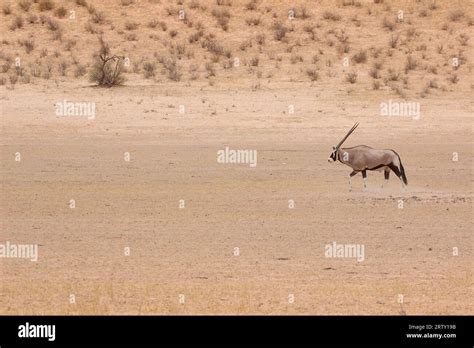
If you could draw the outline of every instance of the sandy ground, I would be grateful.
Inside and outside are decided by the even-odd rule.
[[[1,176],[1,242],[39,244],[39,260],[0,258],[0,314],[412,314],[473,314],[472,293],[472,106],[467,95],[440,95],[421,100],[421,119],[379,116],[379,103],[395,97],[382,93],[360,95],[322,86],[308,88],[308,84],[272,84],[253,92],[250,87],[232,88],[202,84],[134,85],[107,90],[67,83],[59,90],[52,82],[42,86],[22,85],[13,90],[2,87]],[[327,163],[331,148],[357,120],[361,124],[345,145],[365,144],[378,148],[393,148],[400,154],[410,183],[405,192],[394,175],[382,190],[383,173],[369,172],[368,190],[363,192],[361,176],[353,179],[354,192],[348,192],[347,176],[351,169],[339,163]],[[96,102],[97,116],[93,121],[80,117],[59,117],[54,114],[54,103],[64,100]],[[255,169],[243,164],[218,164],[215,153],[226,146],[235,149],[257,149],[259,162]],[[365,245],[365,260],[325,257],[325,245],[333,242]],[[124,161],[124,152],[130,152],[131,162]],[[178,209],[180,199],[185,200],[185,209]],[[21,162],[15,161],[15,152],[21,152]],[[68,206],[71,198],[77,203],[73,210]],[[179,114],[179,105],[185,105],[185,114]],[[457,162],[452,161],[453,152],[460,154]],[[294,199],[295,207],[289,210],[288,201]],[[459,256],[453,256],[453,248],[458,248]],[[296,112],[287,113],[290,104]]]

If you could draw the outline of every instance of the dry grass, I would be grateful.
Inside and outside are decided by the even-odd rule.
[[[77,75],[73,67],[90,65],[91,50],[98,35],[106,36],[135,63],[125,74],[139,74],[145,79],[151,79],[156,72],[144,67],[147,62],[152,63],[154,54],[171,59],[164,69],[169,81],[195,80],[212,77],[226,78],[239,76],[246,79],[269,77],[273,80],[290,78],[302,81],[331,80],[348,74],[337,61],[351,54],[351,65],[357,65],[357,78],[352,72],[347,80],[366,90],[373,90],[373,80],[402,81],[393,71],[401,71],[412,76],[414,83],[404,85],[404,93],[413,94],[420,92],[417,84],[429,85],[429,75],[435,75],[446,81],[456,80],[456,86],[466,86],[467,80],[463,79],[470,65],[467,53],[472,50],[467,28],[473,20],[465,12],[445,4],[416,3],[405,13],[417,15],[417,21],[407,15],[404,21],[396,21],[392,2],[377,4],[346,0],[333,4],[323,0],[318,8],[318,12],[311,13],[313,3],[306,1],[288,8],[256,1],[213,1],[167,2],[153,1],[146,5],[162,16],[144,15],[137,1],[106,0],[107,6],[99,2],[89,3],[84,0],[71,1],[68,6],[51,0],[19,0],[14,8],[7,3],[2,5],[4,22],[14,40],[3,39],[3,51],[13,56],[22,51],[26,52],[24,69],[34,80],[38,75],[37,63],[44,69],[45,63],[36,60],[50,57],[52,66],[59,66],[55,52],[69,52],[60,58],[69,64],[67,78],[84,76],[82,67]],[[46,40],[50,53],[45,55],[44,41],[27,43],[41,28],[47,28],[50,33]],[[60,24],[67,16],[70,9],[76,12],[77,18],[74,26]],[[367,64],[371,60],[383,62],[392,69],[392,73]],[[444,63],[448,59],[462,55],[459,66]],[[236,56],[248,69],[234,69],[233,60]],[[40,76],[61,76],[58,68]],[[186,10],[186,20],[178,18],[180,8]],[[442,38],[446,33],[453,38],[448,45]],[[289,11],[294,14],[294,20],[288,19]],[[457,73],[456,78],[450,77],[453,70]],[[202,67],[204,73],[200,73],[196,67]],[[434,35],[429,35],[428,30],[435,31]],[[319,15],[321,20],[312,20]],[[220,79],[211,79],[213,84]]]

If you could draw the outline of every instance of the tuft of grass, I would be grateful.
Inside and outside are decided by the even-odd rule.
[[[124,29],[130,31],[135,30],[139,27],[139,23],[127,21],[125,24]]]
[[[352,60],[358,64],[362,63],[366,63],[367,59],[367,51],[365,50],[360,50],[360,51],[352,56]]]
[[[308,77],[309,77],[311,81],[317,81],[319,78],[319,74],[317,70],[313,68],[310,68],[306,70],[306,73]]]
[[[17,29],[21,29],[23,27],[24,21],[22,16],[21,15],[17,15],[14,20],[10,26],[10,30],[13,31],[15,31]]]
[[[391,35],[389,42],[389,46],[392,48],[396,48],[398,44],[399,38],[399,36],[397,35]]]
[[[12,12],[10,4],[7,3],[2,6],[2,11],[5,16],[10,15]]]
[[[455,84],[459,81],[459,77],[455,74],[451,74],[453,75],[449,75],[448,80],[449,81],[453,84]]]
[[[143,65],[143,70],[145,79],[149,79],[154,77],[156,72],[156,64],[152,62],[145,62]]]
[[[356,83],[358,78],[358,76],[356,72],[351,72],[346,75],[346,81],[352,84]]]
[[[18,4],[18,5],[24,12],[28,12],[29,11],[32,4],[33,3],[29,0],[20,0]]]
[[[449,13],[448,18],[451,22],[457,22],[461,20],[465,15],[464,16],[464,11],[460,9],[458,9]]]
[[[52,10],[55,6],[55,3],[51,0],[40,0],[39,3],[39,11],[43,12],[44,11],[48,11]]]
[[[33,40],[31,39],[26,39],[21,42],[21,45],[24,46],[27,54],[31,53],[34,49],[35,48],[35,44]]]
[[[261,19],[258,17],[250,17],[245,20],[246,24],[250,26],[257,26],[261,23]]]
[[[257,8],[258,7],[257,0],[251,0],[245,5],[245,9],[249,11],[255,11]]]
[[[339,21],[341,20],[341,16],[338,14],[334,12],[330,11],[325,11],[322,16],[323,19],[331,21]]]
[[[407,59],[405,65],[405,74],[412,70],[415,70],[418,65],[417,61],[410,55],[406,57],[408,58]]]
[[[167,58],[169,59],[162,59],[161,63],[163,64],[164,70],[168,78],[172,81],[173,81],[177,82],[181,80],[182,75],[177,64],[177,63],[176,59],[172,58]]]
[[[46,25],[49,30],[54,31],[58,31],[60,29],[60,25],[58,21],[54,20],[55,19],[48,18],[46,21]]]
[[[384,28],[390,30],[388,31],[393,31],[395,29],[395,25],[396,25],[394,21],[389,19],[386,17],[385,17],[382,24]]]
[[[229,27],[228,28],[229,21],[231,16],[229,11],[226,9],[222,9],[219,8],[212,10],[212,15],[216,18],[218,23],[224,31],[228,31]]]
[[[76,78],[81,77],[85,75],[86,75],[87,71],[86,67],[84,65],[78,64],[80,65],[77,65],[75,70],[74,71],[74,75]]]
[[[91,15],[91,19],[93,23],[98,24],[104,24],[105,22],[105,16],[104,12],[98,11],[94,11]]]
[[[289,30],[281,21],[277,21],[279,22],[274,23],[273,28],[275,32],[274,35],[276,40],[278,41],[282,41],[285,37]]]
[[[59,18],[64,18],[66,16],[67,12],[66,8],[62,6],[60,7],[58,7],[54,12],[55,15]]]

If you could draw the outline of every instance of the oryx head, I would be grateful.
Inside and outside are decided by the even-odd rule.
[[[354,130],[356,129],[359,124],[358,122],[354,124],[354,125],[345,136],[339,143],[339,144],[335,146],[332,148],[333,150],[328,159],[328,162],[333,162],[337,160],[337,154],[340,147]]]

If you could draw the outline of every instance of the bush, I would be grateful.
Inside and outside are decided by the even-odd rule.
[[[66,16],[67,12],[66,8],[65,8],[61,6],[62,7],[57,8],[54,13],[55,13],[55,15],[59,18],[64,18]]]
[[[8,4],[4,4],[2,8],[3,14],[6,15],[10,15],[12,13],[11,8],[12,7]]]
[[[151,78],[155,76],[156,66],[154,63],[150,62],[146,62],[143,67],[144,73],[144,77],[147,79]]]
[[[311,81],[315,81],[318,80],[319,76],[319,75],[316,69],[307,69],[307,71],[306,72]]]
[[[354,55],[353,55],[352,59],[357,63],[365,63],[367,60],[367,52],[364,50],[362,50],[360,51]]]
[[[39,10],[42,11],[48,11],[53,9],[55,5],[53,1],[51,0],[40,0],[39,5]]]
[[[346,75],[346,81],[352,84],[354,84],[357,80],[358,76],[356,72],[351,72]]]
[[[13,31],[17,29],[21,29],[23,26],[23,17],[21,16],[17,16],[13,22],[10,26],[10,30]]]
[[[19,5],[19,6],[23,11],[28,12],[32,4],[30,0],[21,0],[18,5]]]
[[[416,69],[417,65],[417,63],[415,59],[411,56],[408,56],[405,65],[405,73],[407,73],[411,70],[412,70]]]
[[[289,30],[288,29],[282,22],[276,22],[273,26],[273,27],[275,31],[275,39],[278,41],[282,41],[283,39],[286,35]]]
[[[100,36],[99,41],[100,47],[99,52],[93,56],[94,62],[90,72],[89,78],[91,82],[95,83],[99,86],[110,87],[120,85],[124,83],[125,79],[123,76],[123,68],[124,58],[116,55],[112,55],[109,45]]]
[[[327,11],[326,10],[323,14],[323,19],[333,21],[337,21],[341,20],[341,16],[338,14],[333,12]]]

